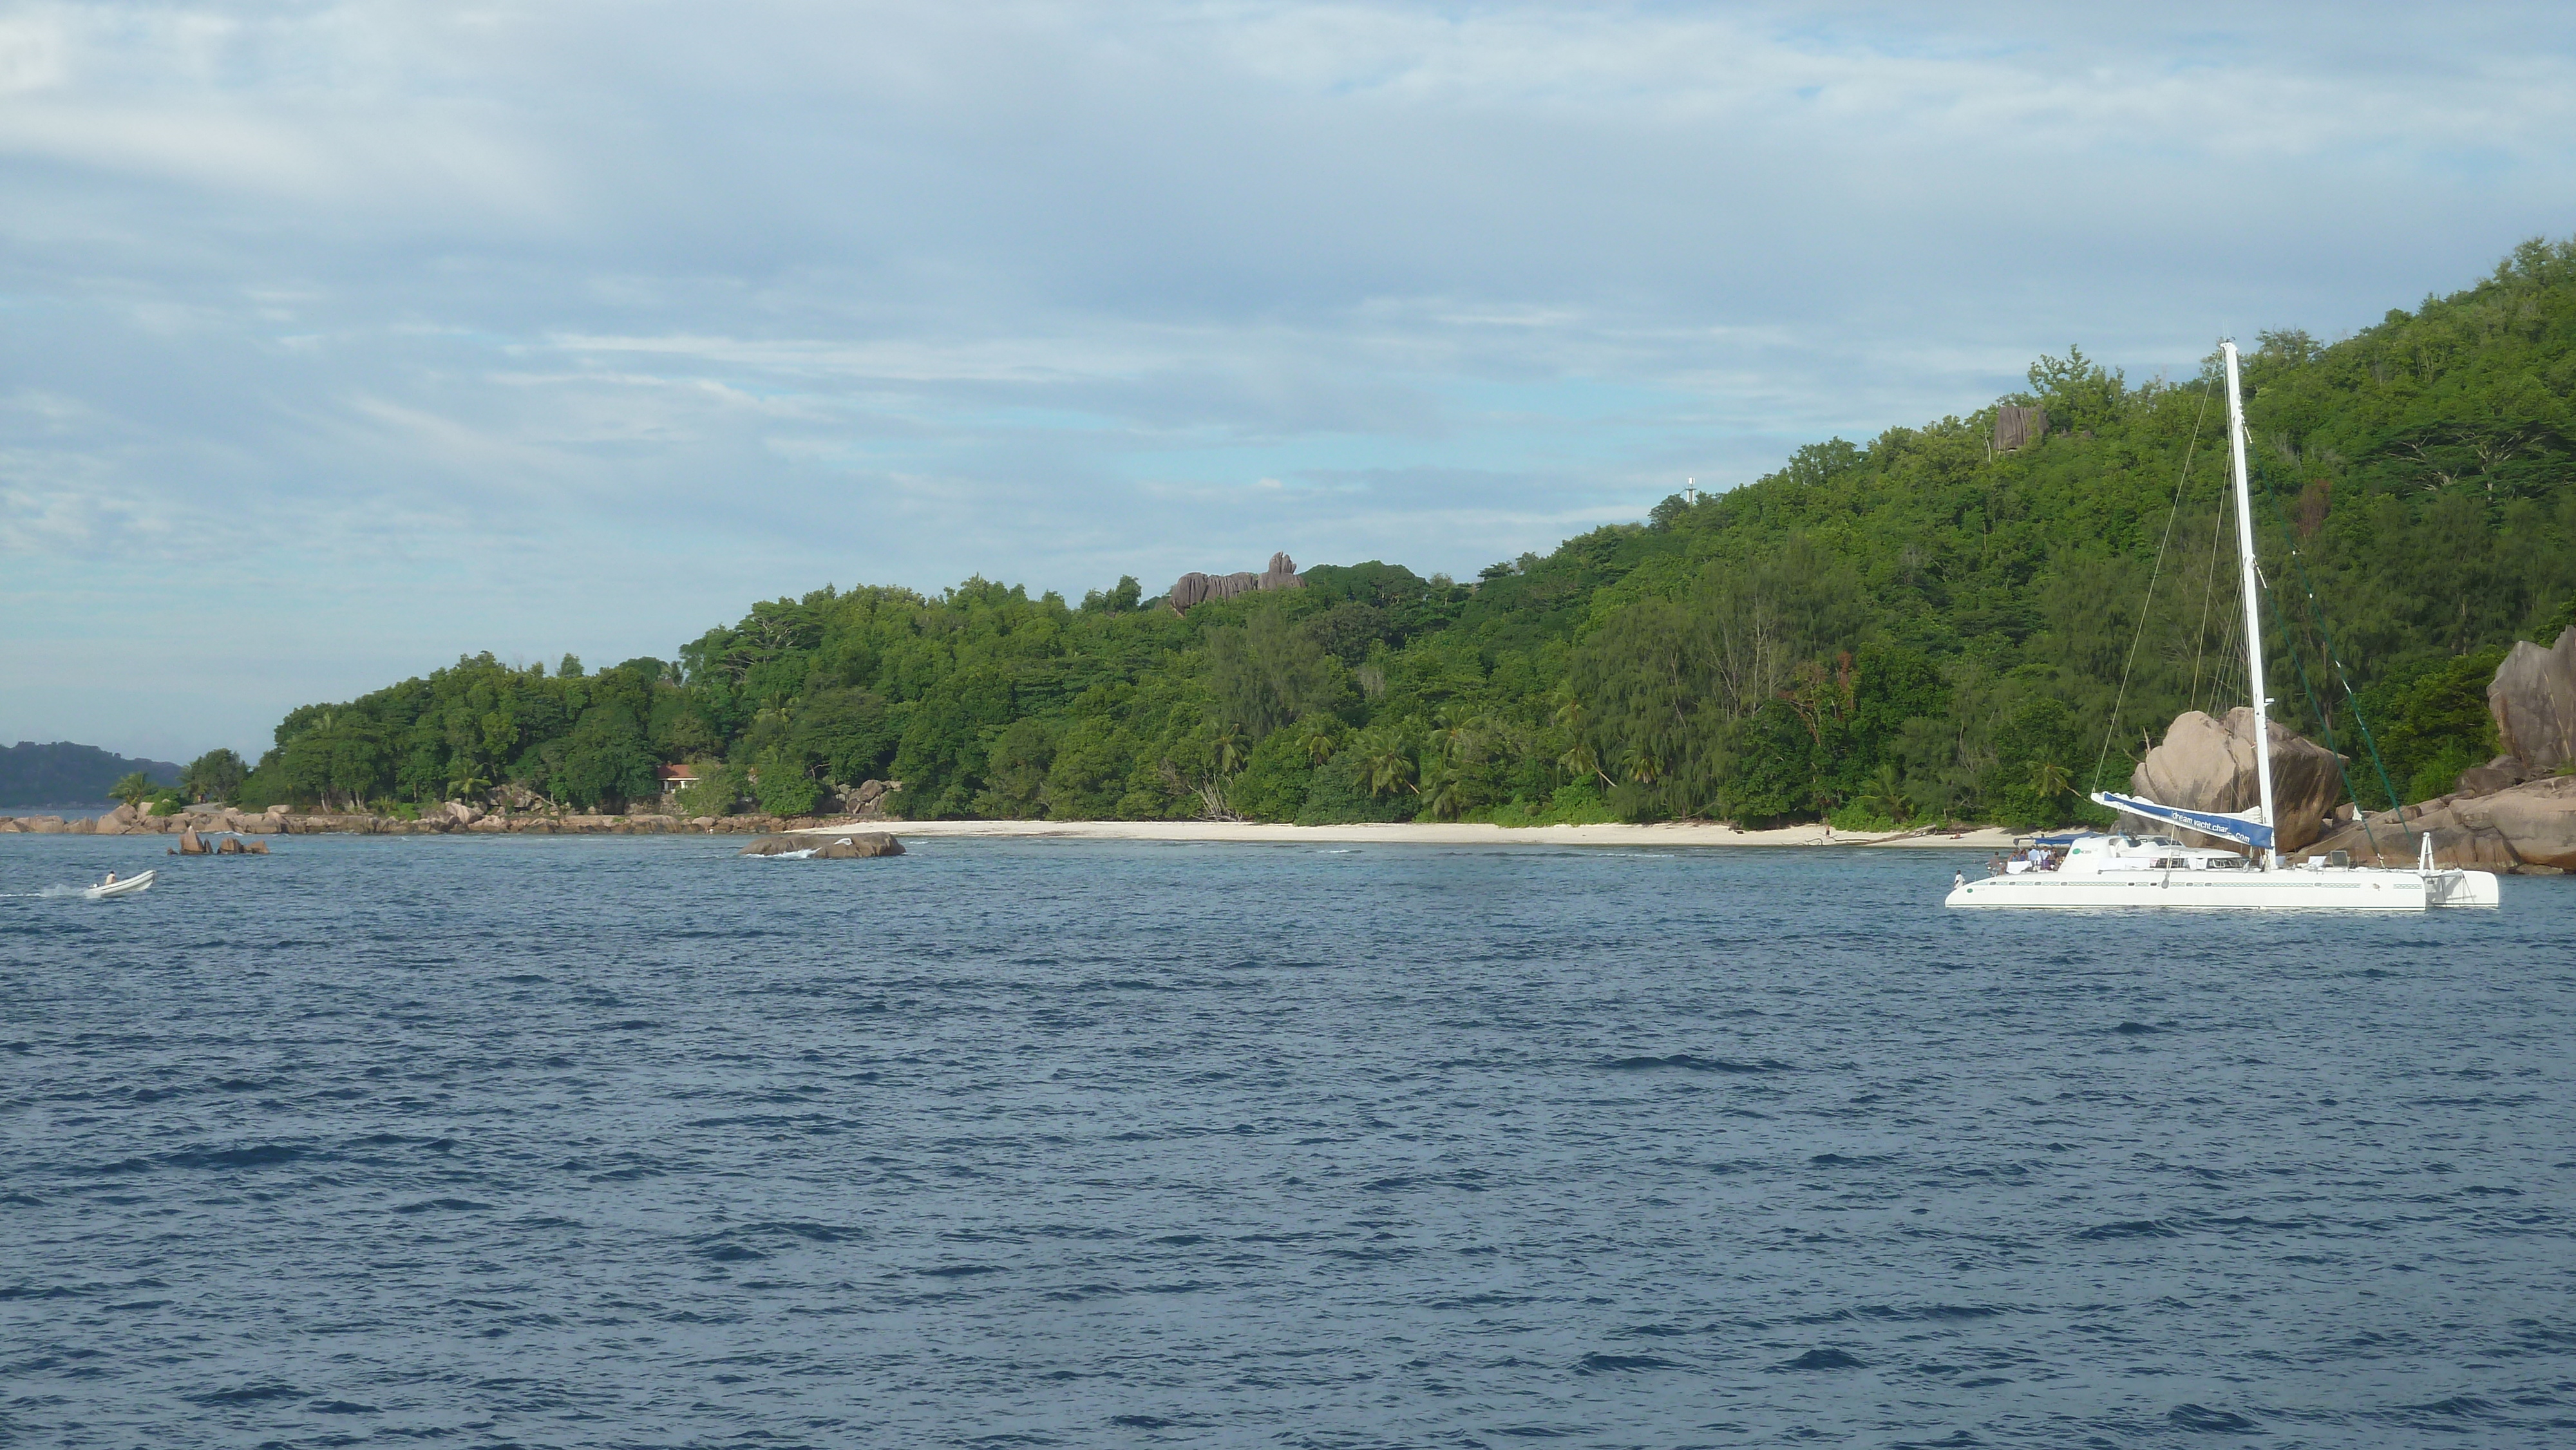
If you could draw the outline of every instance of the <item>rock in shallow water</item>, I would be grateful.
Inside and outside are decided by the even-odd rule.
[[[859,833],[850,836],[834,838],[816,852],[816,859],[857,859],[904,854],[904,848],[896,838],[886,833]]]
[[[861,859],[905,854],[902,845],[891,834],[867,832],[833,837],[806,835],[766,835],[749,842],[738,854],[744,856],[775,856],[810,850],[814,853],[813,859]]]

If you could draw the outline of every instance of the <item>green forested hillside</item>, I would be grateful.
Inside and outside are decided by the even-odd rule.
[[[99,806],[109,802],[111,785],[129,773],[140,772],[156,784],[176,784],[181,768],[172,763],[124,757],[92,746],[65,742],[43,743],[21,741],[10,747],[0,747],[0,807],[55,806]]]
[[[914,816],[1174,817],[1222,812],[1309,821],[1462,817],[1517,822],[1627,817],[2066,820],[2097,779],[2114,781],[2175,712],[2243,703],[2240,621],[2225,500],[2224,406],[2212,378],[2135,384],[2071,351],[2033,366],[2023,403],[2047,409],[2047,437],[1998,456],[1989,411],[1802,449],[1775,474],[1452,581],[1378,563],[1308,570],[1309,587],[1203,604],[1179,617],[1126,582],[1076,603],[974,579],[934,597],[872,586],[767,602],[677,651],[599,672],[506,668],[485,655],[348,703],[295,711],[243,789],[250,801],[431,800],[516,783],[565,803],[595,807],[649,794],[660,762],[722,763],[699,806],[746,790],[773,811],[806,808],[827,784],[899,778],[895,809]],[[2502,645],[2566,625],[2576,586],[2576,244],[2531,242],[2478,285],[2326,347],[2300,332],[2265,333],[2246,361],[2278,701],[2288,721],[2361,757],[2354,779],[2371,805],[2385,800],[2353,733],[2353,687],[2400,794],[2421,799],[2488,751],[2481,690]]]

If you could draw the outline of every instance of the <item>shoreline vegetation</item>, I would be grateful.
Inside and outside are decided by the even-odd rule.
[[[1749,830],[1723,822],[1697,821],[1512,827],[1470,822],[1359,823],[1313,826],[1245,821],[1118,820],[912,821],[878,815],[786,818],[753,814],[689,818],[668,814],[487,814],[468,820],[444,813],[412,818],[366,814],[306,814],[197,808],[167,816],[107,814],[92,821],[49,816],[0,817],[0,834],[150,835],[209,834],[522,835],[790,834],[841,835],[864,830],[912,839],[983,838],[1191,843],[1566,846],[1570,847],[1940,847],[1987,851],[2011,845],[2015,833],[1999,827],[1948,826],[1879,833],[1838,832],[1822,822]]]
[[[2171,720],[2238,704],[2244,644],[2213,375],[2135,383],[2070,349],[2029,368],[2028,387],[1968,416],[1802,447],[1776,472],[1721,492],[1668,497],[1641,523],[1606,527],[1457,579],[1380,562],[1183,577],[1157,598],[1131,577],[1076,601],[976,578],[936,594],[868,585],[768,600],[677,650],[593,672],[570,654],[552,669],[479,655],[355,699],[290,712],[255,765],[222,753],[191,766],[190,798],[392,819],[463,803],[605,818],[662,800],[681,817],[783,818],[874,809],[897,821],[1551,828],[1713,821],[1861,835],[1964,820],[2027,831],[2111,822],[2085,795],[2122,786]],[[2481,692],[2517,639],[2546,643],[2576,619],[2576,240],[2518,246],[2485,280],[2328,345],[2297,331],[2263,332],[2244,367],[2277,721],[2352,761],[2344,801],[2373,813],[2445,797],[2500,748]]]
[[[1995,827],[1940,828],[1872,835],[1832,831],[1820,822],[1752,831],[1710,821],[1510,827],[1466,822],[1384,823],[1314,826],[1249,822],[1015,821],[884,822],[874,826],[898,837],[1096,840],[1180,843],[1610,847],[1943,847],[1966,850],[1997,850],[2013,844],[2014,832]],[[804,835],[846,832],[847,826],[799,828]]]

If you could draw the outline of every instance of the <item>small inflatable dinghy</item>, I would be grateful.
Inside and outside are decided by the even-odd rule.
[[[82,894],[89,900],[100,900],[140,893],[148,889],[152,885],[156,875],[155,871],[147,870],[138,875],[101,885],[86,888]]]

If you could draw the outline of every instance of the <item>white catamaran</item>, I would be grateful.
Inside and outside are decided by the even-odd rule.
[[[2077,835],[2063,842],[2063,855],[2044,855],[2020,869],[1957,885],[1946,900],[1951,907],[2102,909],[2132,907],[2410,912],[2438,906],[2497,906],[2500,898],[2497,876],[2486,871],[2437,868],[2429,835],[2423,839],[2416,869],[2351,867],[2316,861],[2285,865],[2275,843],[2275,808],[2262,652],[2259,590],[2237,352],[2233,342],[2222,344],[2252,708],[2259,801],[2256,809],[2233,813],[2187,810],[2117,793],[2093,792],[2091,800],[2128,816],[2166,823],[2201,835],[2243,842],[2249,852],[2188,846],[2171,837],[2121,833]]]

